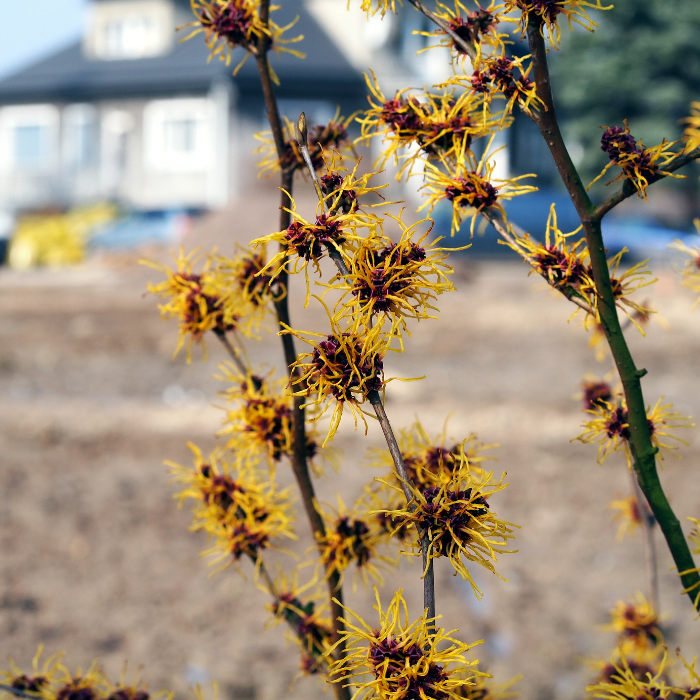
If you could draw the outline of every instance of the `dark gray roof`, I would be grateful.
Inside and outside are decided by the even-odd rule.
[[[214,81],[229,77],[243,54],[241,49],[234,51],[229,68],[216,58],[207,63],[208,52],[201,34],[187,41],[176,44],[173,51],[167,55],[143,59],[107,61],[86,59],[78,43],[0,81],[0,104],[54,101],[79,101],[123,97],[178,94],[207,91]],[[278,55],[271,53],[271,62],[282,83],[278,94],[282,97],[328,99],[332,101],[355,100],[365,93],[364,79],[349,63],[299,0],[286,0],[282,8],[273,14],[273,18],[281,27],[299,15],[299,21],[285,36],[304,35],[304,40],[290,46],[307,54],[307,58],[302,60],[283,52]],[[240,92],[260,93],[256,62],[251,56],[234,80]],[[188,36],[186,29],[179,32],[180,37]]]

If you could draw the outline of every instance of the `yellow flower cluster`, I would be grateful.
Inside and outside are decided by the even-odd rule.
[[[603,170],[589,185],[588,189],[605,175],[611,167],[618,166],[621,170],[620,174],[605,185],[625,180],[630,181],[636,189],[639,197],[646,199],[646,190],[651,181],[660,176],[672,177],[681,179],[685,177],[661,169],[679,154],[669,149],[676,145],[679,141],[669,143],[665,140],[660,144],[652,148],[646,148],[641,141],[637,141],[631,133],[626,120],[624,120],[625,127],[604,127],[604,133],[601,139],[601,148],[608,156],[610,161]]]
[[[370,92],[370,108],[358,121],[362,126],[361,142],[368,143],[371,138],[382,139],[383,150],[375,165],[383,165],[390,159],[400,166],[398,178],[420,175],[427,179],[423,189],[427,197],[426,206],[431,212],[440,201],[450,201],[453,211],[452,234],[466,217],[470,218],[473,226],[477,215],[492,208],[505,215],[501,202],[536,189],[518,182],[529,175],[503,180],[494,180],[495,152],[490,151],[494,132],[509,124],[513,104],[518,101],[526,110],[536,97],[535,89],[522,69],[522,59],[502,58],[484,59],[483,70],[477,70],[472,78],[456,77],[446,86],[443,93],[412,94],[408,91],[399,91],[391,100],[385,97],[374,74],[366,78]],[[506,96],[507,104],[505,111],[498,113],[491,112],[490,104],[494,96]],[[475,155],[475,143],[485,138],[489,140],[480,158]],[[512,78],[515,68],[521,72],[520,78]]]
[[[280,289],[271,276],[263,272],[265,251],[264,247],[257,253],[242,251],[232,258],[213,253],[205,258],[199,270],[195,271],[195,266],[201,259],[196,250],[186,255],[182,249],[175,259],[175,270],[164,264],[146,261],[142,263],[165,274],[167,279],[157,284],[148,283],[148,291],[164,300],[159,306],[162,318],[167,319],[176,318],[179,322],[179,335],[175,356],[185,345],[189,362],[192,343],[202,343],[206,353],[204,337],[210,331],[223,338],[229,333],[239,333],[247,337],[255,337],[269,310],[269,302],[286,294],[286,290]]]
[[[275,540],[281,537],[296,539],[292,528],[293,518],[289,488],[279,490],[273,481],[265,481],[256,470],[229,463],[216,450],[205,460],[199,448],[190,443],[189,447],[194,454],[194,468],[184,466],[168,461],[176,482],[182,485],[182,489],[176,496],[181,504],[188,499],[194,501],[192,531],[205,531],[215,543],[203,553],[212,556],[212,565],[222,564],[221,569],[226,568],[246,554],[258,567],[260,554],[265,550],[277,546]]]
[[[610,508],[617,511],[613,519],[620,521],[616,538],[619,542],[627,535],[634,533],[642,523],[645,516],[639,502],[635,496],[630,496],[623,499],[615,500],[610,503]]]
[[[266,41],[275,52],[283,51],[304,59],[305,55],[283,45],[301,41],[303,36],[287,39],[282,38],[285,32],[296,24],[296,20],[282,28],[270,19],[261,17],[259,0],[191,0],[191,7],[196,19],[185,26],[194,28],[185,41],[203,32],[211,58],[218,57],[229,65],[232,50],[241,46],[246,52],[234,71],[234,76],[251,54],[258,55],[261,41]],[[280,6],[271,6],[268,11],[278,10]],[[273,81],[278,82],[273,71],[272,75]]]
[[[437,204],[443,201],[450,202],[452,206],[452,235],[459,230],[464,219],[471,219],[470,232],[473,237],[477,216],[485,211],[498,211],[505,219],[506,215],[502,202],[523,194],[537,190],[533,186],[519,184],[519,181],[531,175],[524,175],[504,180],[495,179],[493,175],[496,164],[494,160],[489,160],[489,150],[492,142],[491,138],[483,156],[478,161],[472,151],[464,151],[453,165],[449,160],[441,158],[440,162],[441,168],[430,162],[426,163],[424,172],[425,184],[420,188],[426,192],[427,201],[418,211],[427,208],[431,214]]]
[[[596,345],[603,337],[598,308],[598,297],[585,238],[580,235],[579,229],[565,235],[558,227],[555,207],[552,205],[546,226],[544,243],[535,240],[529,234],[510,231],[506,244],[519,254],[523,259],[555,289],[561,291],[568,297],[581,302],[582,307],[595,314],[594,333],[598,334],[591,344]],[[646,266],[647,261],[642,261],[620,272],[621,257],[628,251],[624,249],[607,261],[611,283],[616,305],[643,334],[643,325],[654,311],[632,299],[631,295],[655,282]],[[587,315],[585,321],[586,328],[591,315]]]
[[[278,155],[276,145],[271,131],[260,132],[254,137],[263,144],[255,152],[260,153],[263,157],[259,164],[260,171],[259,176],[270,176],[281,171],[304,171],[306,167],[299,145],[295,139],[293,126],[285,116],[283,129],[284,141],[284,153],[281,161]],[[354,119],[354,114],[346,118],[341,117],[338,110],[335,115],[327,124],[314,126],[309,132],[308,137],[309,154],[313,164],[317,171],[321,171],[325,166],[324,155],[328,152],[336,151],[346,156],[353,152],[354,148],[348,133],[348,128]]]
[[[601,10],[612,10],[613,4],[606,7],[601,5],[600,0],[591,1],[587,0],[505,0],[504,12],[521,11],[520,24],[522,35],[524,35],[531,17],[535,16],[540,24],[540,30],[543,36],[547,36],[552,46],[558,47],[561,36],[561,32],[558,22],[559,15],[565,15],[571,31],[574,23],[590,31],[594,31],[598,24],[588,16],[586,8]]]
[[[447,277],[453,270],[445,261],[450,250],[438,246],[439,240],[427,241],[433,223],[426,219],[409,226],[398,216],[386,213],[386,220],[368,210],[378,205],[370,201],[383,187],[370,184],[375,173],[357,176],[357,165],[350,173],[343,169],[339,155],[325,159],[326,171],[318,183],[320,201],[315,217],[308,221],[291,206],[292,221],[288,229],[254,240],[252,245],[278,242],[281,250],[262,270],[262,275],[271,272],[273,280],[284,265],[290,274],[304,271],[307,285],[307,304],[310,298],[309,261],[317,273],[321,274],[320,261],[329,256],[341,272],[322,286],[339,298],[332,313],[322,300],[330,321],[330,333],[308,333],[287,328],[282,332],[292,334],[311,346],[310,352],[300,355],[295,363],[291,386],[293,393],[306,399],[306,406],[317,408],[311,420],[317,420],[333,407],[327,440],[333,437],[339,425],[345,405],[349,404],[355,419],[365,421],[360,405],[383,390],[385,385],[383,362],[388,350],[403,350],[403,332],[408,332],[407,321],[435,318],[433,302],[437,296],[455,288]],[[388,221],[399,233],[398,243],[385,234],[384,227]]]
[[[474,478],[482,477],[487,473],[480,464],[495,457],[485,456],[483,452],[497,446],[480,443],[474,432],[460,442],[453,439],[448,444],[446,428],[432,439],[417,420],[409,429],[399,431],[397,439],[407,473],[412,483],[420,490],[433,487],[441,487],[449,484],[460,469],[467,469]],[[405,499],[399,478],[396,474],[392,457],[387,449],[372,448],[369,452],[371,466],[386,470],[385,474],[365,489],[366,509],[372,513],[385,537],[406,541],[414,536],[415,530],[413,524],[391,514],[402,509]]]
[[[700,146],[700,102],[693,102],[691,105],[691,115],[683,121],[688,124],[688,125],[684,131],[684,136],[686,140],[686,151],[690,151]]]
[[[582,236],[571,240],[581,229],[564,235],[558,227],[555,206],[551,205],[545,233],[545,240],[543,244],[524,233],[519,235],[514,232],[512,241],[506,244],[522,256],[532,267],[532,271],[541,275],[553,288],[561,290],[571,290],[583,300],[588,301],[590,289],[595,289],[590,268],[589,255],[585,240]]]
[[[415,698],[441,698],[453,700],[468,696],[468,687],[474,685],[476,677],[486,675],[476,670],[477,661],[467,661],[465,654],[476,644],[467,644],[456,639],[442,629],[431,631],[425,611],[422,617],[409,624],[407,607],[400,589],[395,594],[386,611],[382,609],[378,591],[376,609],[379,615],[379,626],[370,626],[352,611],[344,618],[345,630],[342,640],[346,646],[346,655],[330,665],[329,676],[331,682],[347,684],[357,689],[353,697],[365,700],[411,700]],[[350,615],[357,620],[356,625]]]
[[[585,443],[598,443],[598,461],[601,465],[609,455],[618,451],[624,451],[628,465],[631,469],[631,453],[629,445],[630,431],[628,412],[624,396],[611,400],[600,400],[586,410],[593,418],[583,424],[584,432],[575,439]],[[673,434],[673,430],[684,427],[693,427],[694,423],[685,423],[689,419],[672,410],[672,404],[662,404],[663,399],[659,399],[652,409],[647,409],[647,419],[651,435],[652,444],[658,449],[658,458],[662,461],[666,453],[675,456],[672,450],[677,450],[678,446],[668,441],[672,440],[687,445],[688,443]]]
[[[417,96],[411,95],[409,90],[401,90],[390,100],[385,97],[378,83],[376,75],[372,72],[372,78],[365,76],[370,93],[369,99],[371,107],[357,119],[362,129],[360,142],[368,144],[373,136],[382,139],[382,152],[377,161],[377,165],[384,167],[391,158],[397,165],[402,161],[401,172],[410,172],[421,156],[430,159],[442,156],[449,159],[456,159],[475,139],[493,132],[503,125],[503,115],[490,113],[486,108],[483,97],[473,92],[463,92],[459,95],[452,89],[439,94],[428,93]],[[412,146],[418,149],[412,154]]]
[[[498,482],[492,481],[492,473],[484,473],[477,479],[466,469],[460,467],[453,475],[451,480],[443,485],[424,488],[412,488],[414,498],[411,504],[386,513],[393,520],[398,528],[408,524],[412,524],[415,538],[411,544],[413,550],[420,550],[422,533],[427,533],[429,544],[427,552],[428,561],[442,556],[448,558],[455,571],[469,582],[477,598],[481,598],[482,594],[467,567],[468,562],[476,563],[497,575],[494,564],[497,560],[497,555],[515,551],[506,549],[509,540],[514,539],[513,524],[502,520],[492,511],[489,501],[492,495],[507,487],[503,482],[505,473]]]
[[[691,247],[679,240],[675,240],[671,248],[684,254],[688,257],[681,271],[682,284],[699,296],[694,305],[700,304],[700,247],[695,246]],[[700,219],[695,219],[694,222],[696,228],[700,234]]]
[[[325,672],[328,663],[327,656],[333,644],[333,630],[329,619],[323,613],[323,607],[317,605],[316,599],[317,595],[303,597],[304,592],[316,584],[315,578],[300,588],[295,576],[291,579],[282,575],[272,585],[272,590],[268,590],[276,600],[267,607],[273,615],[275,622],[284,621],[294,633],[293,638],[300,648],[302,653],[300,667],[302,675],[313,675]]]
[[[264,455],[272,475],[281,458],[293,456],[293,397],[289,391],[287,379],[272,381],[271,376],[261,377],[251,374],[243,376],[228,362],[220,366],[221,373],[217,378],[228,383],[228,388],[221,393],[233,407],[226,410],[223,429],[217,434],[227,439],[225,445],[240,465],[255,466]],[[333,463],[333,458],[329,452],[320,450],[315,432],[310,426],[306,431],[307,444],[306,449],[307,457],[316,475],[322,475],[322,470],[316,458],[321,457]]]
[[[630,602],[618,601],[610,613],[611,620],[608,629],[617,633],[619,646],[626,652],[643,652],[654,649],[663,644],[663,636],[661,632],[659,618],[651,603],[645,599],[641,593],[637,593],[634,601]]]
[[[389,347],[390,338],[378,325],[371,328],[364,327],[355,332],[343,330],[339,322],[330,316],[331,333],[327,335],[308,332],[304,334],[289,330],[312,347],[311,352],[300,354],[293,368],[299,370],[292,380],[298,395],[308,397],[305,404],[319,410],[312,420],[317,420],[327,412],[330,407],[334,406],[327,437],[323,445],[335,435],[341,420],[345,404],[349,405],[354,417],[356,427],[358,417],[366,423],[360,407],[367,399],[369,393],[382,391],[385,386],[383,359]],[[322,338],[318,342],[313,338]]]
[[[624,654],[617,660],[611,660],[604,668],[601,674],[601,678],[597,683],[589,685],[586,689],[594,698],[601,698],[605,700],[665,700],[675,690],[668,685],[665,678],[666,653],[660,664],[657,660],[641,661],[633,658],[629,660]]]
[[[251,246],[262,246],[272,241],[279,244],[279,251],[267,264],[263,272],[273,271],[274,278],[285,268],[292,275],[304,270],[307,282],[307,304],[308,302],[308,262],[312,263],[316,272],[320,274],[319,261],[329,255],[348,256],[348,252],[362,239],[362,230],[367,228],[373,231],[379,223],[379,218],[370,213],[366,213],[358,207],[353,207],[347,212],[341,205],[341,196],[333,209],[321,211],[310,221],[301,216],[296,209],[296,204],[292,199],[292,222],[286,230],[255,239],[251,242]],[[342,193],[353,192],[354,199],[358,198],[357,188],[352,188],[352,182],[345,183],[343,178],[340,188]],[[364,187],[365,192],[375,188]]]
[[[475,9],[470,11],[466,5],[459,0],[454,0],[454,8],[439,1],[436,4],[436,14],[447,26],[453,32],[473,50],[485,55],[497,51],[504,51],[507,35],[499,32],[499,23],[504,22],[514,22],[514,20],[503,12],[504,5],[496,0],[492,0],[487,8],[479,3]],[[454,61],[464,66],[468,55],[464,47],[459,43],[444,29],[440,27],[433,31],[421,31],[422,35],[439,39],[437,46],[450,48]],[[425,51],[435,47],[434,45],[422,50]]]
[[[346,509],[339,496],[337,511],[323,512],[326,534],[322,537],[317,536],[317,544],[321,552],[321,561],[327,578],[336,572],[342,579],[346,570],[354,563],[365,584],[369,576],[382,584],[383,580],[380,570],[381,565],[396,562],[387,556],[380,553],[378,549],[384,538],[378,523],[368,514],[360,514],[355,508],[351,513]]]
[[[432,226],[423,234],[414,237],[417,231],[427,220],[420,221],[408,227],[398,218],[387,215],[398,224],[401,236],[397,243],[382,235],[369,236],[359,241],[352,257],[348,261],[348,274],[341,277],[329,288],[344,292],[334,309],[336,318],[344,319],[354,331],[374,325],[383,326],[387,319],[393,332],[397,331],[396,323],[406,331],[406,319],[416,319],[437,318],[429,312],[439,310],[431,304],[438,295],[455,290],[447,276],[453,269],[444,262],[452,249],[437,247],[440,239],[426,242]]]
[[[112,682],[105,674],[101,666],[95,660],[87,671],[77,670],[72,674],[62,662],[62,654],[54,654],[40,664],[44,646],[40,646],[32,662],[31,672],[24,672],[10,658],[9,669],[0,671],[0,679],[9,689],[0,688],[0,699],[9,700],[16,696],[10,689],[29,697],[35,697],[39,700],[69,700],[73,699],[88,700],[147,700],[153,699],[168,700],[173,699],[173,693],[167,691],[151,694],[144,683],[136,677],[133,683],[126,683],[126,668],[117,684]]]

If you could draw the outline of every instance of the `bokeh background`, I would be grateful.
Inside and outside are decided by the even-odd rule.
[[[183,698],[192,684],[218,682],[221,700],[319,697],[329,692],[318,680],[297,677],[298,654],[282,628],[270,627],[265,595],[256,589],[246,565],[212,576],[199,555],[205,539],[188,531],[189,513],[177,507],[164,459],[188,463],[188,440],[210,450],[222,417],[216,366],[226,357],[212,340],[206,363],[197,347],[190,365],[183,354],[173,359],[177,326],[160,321],[154,298],[143,293],[159,274],[138,264],[141,258],[165,262],[176,248],[231,251],[277,228],[276,182],[257,178],[254,134],[265,127],[253,64],[231,79],[231,67],[207,60],[200,37],[180,45],[173,28],[187,20],[188,4],[167,0],[40,0],[0,4],[0,387],[0,652],[26,665],[41,642],[49,653],[64,650],[71,669],[99,658],[112,676],[141,665],[152,690],[170,688]],[[511,484],[492,504],[500,516],[519,525],[516,554],[502,555],[498,570],[507,581],[477,570],[481,601],[440,561],[437,566],[438,612],[467,641],[485,640],[473,654],[501,682],[521,674],[517,688],[524,700],[579,699],[594,671],[590,661],[607,657],[615,638],[602,628],[615,601],[646,590],[644,548],[639,534],[618,542],[609,501],[630,494],[629,473],[620,454],[598,466],[595,448],[572,440],[581,432],[580,383],[583,375],[609,376],[610,359],[597,360],[579,316],[493,239],[492,231],[478,231],[471,249],[454,257],[456,291],[440,299],[440,320],[420,322],[407,343],[407,353],[387,361],[389,375],[427,379],[389,385],[387,409],[396,428],[407,428],[418,416],[428,431],[461,438],[476,431]],[[684,1],[618,0],[614,11],[596,14],[599,32],[569,31],[551,58],[568,146],[587,178],[604,166],[598,127],[628,120],[633,133],[649,145],[678,138],[691,101],[700,98],[700,6]],[[449,74],[447,56],[437,48],[421,55],[423,18],[410,8],[369,23],[343,0],[289,0],[279,14],[298,19],[307,61],[282,57],[277,61],[282,111],[293,118],[303,109],[315,124],[366,105],[363,71],[374,67],[387,96],[399,87],[432,84]],[[675,237],[694,242],[693,218],[699,214],[696,165],[685,180],[654,185],[648,204],[632,199],[617,209],[604,230],[611,252],[627,246],[626,264],[649,257],[657,282],[639,295],[660,312],[642,335],[627,331],[651,403],[663,396],[683,415],[700,416],[700,313],[678,279],[679,262],[667,249]],[[550,203],[555,201],[564,231],[577,226],[540,139],[527,120],[518,118],[504,136],[499,176],[535,173],[540,192],[513,202],[508,213],[541,238]],[[368,464],[366,449],[383,444],[379,428],[371,423],[366,438],[346,417],[335,443],[345,454],[342,468],[317,482],[321,499],[334,504],[336,491],[350,504],[376,472]],[[664,631],[670,648],[681,647],[688,658],[697,653],[700,631],[657,532]],[[661,478],[679,517],[700,516],[697,429],[684,429],[679,459],[666,458]],[[388,570],[382,599],[401,586],[415,615],[420,607],[419,566],[405,557],[397,571]],[[293,280],[292,321],[297,328],[323,330],[325,317],[318,304],[303,308],[303,281]],[[256,363],[282,370],[280,342],[272,333],[247,348]],[[346,595],[349,606],[371,619],[373,592],[349,574]],[[391,184],[391,197],[405,200],[409,218],[418,203],[414,188]],[[302,178],[297,184],[299,210],[313,212],[313,190]],[[301,561],[312,542],[302,518],[294,551]],[[436,211],[436,233],[450,233],[445,212]],[[284,466],[279,481],[292,483]]]

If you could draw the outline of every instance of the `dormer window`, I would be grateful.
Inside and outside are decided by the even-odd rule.
[[[94,58],[105,60],[124,60],[145,58],[165,54],[171,48],[174,28],[174,22],[172,5],[166,0],[107,0],[92,4],[89,28],[86,38],[86,52]]]

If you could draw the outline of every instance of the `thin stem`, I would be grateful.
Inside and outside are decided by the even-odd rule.
[[[312,161],[308,148],[308,142],[307,138],[308,134],[305,112],[301,112],[296,125],[295,134],[297,143],[300,148],[304,162],[312,178],[317,195],[325,213],[328,213],[327,203],[324,198],[320,180]]]
[[[647,372],[642,369],[637,369],[621,328],[616,306],[599,218],[565,146],[556,117],[547,62],[545,42],[541,32],[541,19],[530,12],[527,31],[538,95],[545,105],[545,110],[538,114],[537,124],[547,144],[583,225],[588,247],[597,296],[597,310],[623,386],[627,405],[630,435],[629,442],[635,471],[641,488],[663,533],[678,570],[684,588],[694,606],[700,605],[700,598],[693,600],[692,591],[700,587],[700,577],[678,519],[669,503],[658,476],[655,456],[658,450],[652,442],[640,380]]]
[[[593,215],[594,219],[600,220],[612,209],[626,199],[638,192],[631,180],[625,180],[621,188],[605,202],[597,207]],[[666,165],[663,173],[658,173],[647,178],[649,185],[664,179],[666,177],[665,173],[671,173],[683,167],[689,163],[700,158],[700,146],[688,152],[680,154]]]
[[[385,411],[379,391],[373,390],[367,393],[367,398],[374,409],[380,424],[397,472],[399,476],[408,506],[412,507],[414,499],[411,489],[413,485],[407,472],[399,446]],[[428,612],[428,618],[434,622],[429,623],[429,627],[434,633],[435,601],[433,560],[428,558],[429,544],[429,536],[426,529],[421,538],[421,545],[424,567],[423,585],[424,589],[424,607]],[[306,137],[306,122],[304,112],[299,117],[296,132],[297,140],[314,183],[318,183],[318,178],[308,152]],[[329,257],[333,260],[342,276],[347,276],[349,271],[339,250],[328,245]],[[326,205],[319,183],[316,188],[320,202],[326,211]]]
[[[258,555],[251,558],[259,574],[264,580],[267,590],[277,603],[283,602],[279,593],[277,590],[273,580],[269,573],[261,556]],[[289,626],[302,643],[302,649],[306,640],[305,636],[302,633],[299,625],[296,620],[291,620],[285,615],[285,620]],[[315,660],[320,664],[327,665],[328,662],[323,657],[319,658],[313,655]],[[296,613],[295,616],[300,623],[302,620]]]
[[[264,580],[265,584],[270,595],[278,601],[280,600],[280,596],[277,590],[273,580],[268,571],[262,558],[258,555],[258,558],[252,558],[253,562],[256,566],[259,573]]]
[[[649,600],[655,612],[660,614],[658,586],[658,575],[656,551],[654,536],[656,521],[652,512],[640,488],[635,472],[628,470],[632,484],[633,493],[638,505],[641,524],[644,534],[645,558],[647,574],[647,587]]]
[[[374,410],[381,427],[403,489],[409,508],[413,506],[415,498],[411,489],[413,484],[407,472],[400,448],[397,441],[378,391],[374,390],[368,392],[367,397]],[[421,534],[421,546],[423,561],[423,572],[424,605],[429,621],[429,627],[434,633],[434,620],[436,615],[433,560],[428,558],[430,543],[429,535],[427,529]]]
[[[280,115],[267,54],[269,47],[269,37],[261,36],[256,57],[267,114],[281,167],[281,183],[280,230],[286,230],[291,222],[291,201],[294,171],[283,168],[282,163],[286,147]],[[324,521],[317,507],[315,492],[308,465],[305,412],[303,397],[294,397],[293,414],[294,442],[292,460],[292,469],[302,498],[302,502],[313,533],[320,549],[322,540],[326,533]],[[329,571],[326,576],[329,593],[331,621],[333,632],[333,643],[337,643],[337,658],[345,656],[345,645],[342,639],[344,628],[341,620],[343,613],[343,595],[339,573]],[[296,372],[292,368],[297,359],[293,336],[287,333],[281,335],[284,353],[291,380]],[[280,330],[291,326],[288,303],[288,292],[274,302]],[[278,277],[280,288],[288,291],[288,275],[285,259],[280,262],[281,271]],[[334,683],[337,700],[350,700],[350,689]],[[269,0],[261,0],[259,11],[261,20],[266,24],[269,17]]]
[[[305,113],[301,112],[297,122],[295,135],[305,163],[314,184],[318,199],[323,209],[324,213],[328,214],[329,210],[321,186],[320,180],[309,153],[307,138],[307,127]],[[328,244],[327,248],[330,259],[331,258],[342,275],[346,277],[350,274],[340,250]]]
[[[402,487],[407,503],[410,504],[414,501],[414,496],[411,488],[412,482],[407,472],[401,451],[395,436],[387,415],[379,393],[376,389],[369,392],[367,397],[375,412],[381,427],[397,472],[401,482]]]
[[[451,37],[455,44],[461,48],[472,60],[476,60],[476,51],[473,45],[466,41],[455,32],[446,21],[437,16],[432,12],[419,0],[408,0],[412,5],[421,12]]]
[[[248,374],[248,369],[240,357],[240,351],[232,345],[225,332],[218,329],[214,331],[216,335],[222,343],[235,364],[241,373],[245,376]]]
[[[16,697],[29,698],[36,700],[41,698],[41,693],[30,693],[13,687],[9,685],[4,684],[0,684],[0,691],[7,692],[16,696]]]

